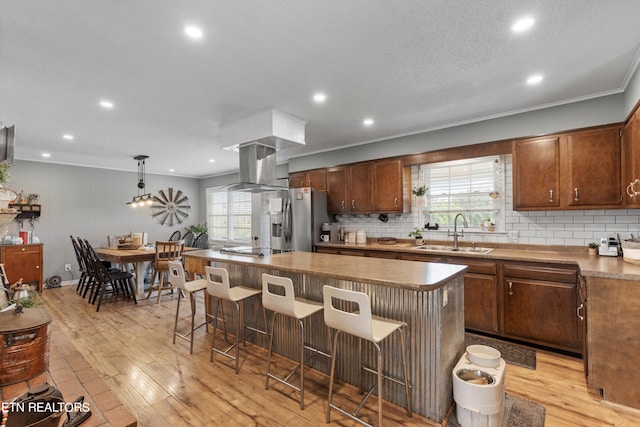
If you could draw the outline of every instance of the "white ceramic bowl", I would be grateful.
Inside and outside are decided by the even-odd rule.
[[[476,365],[484,367],[498,367],[500,363],[501,352],[492,347],[484,345],[471,345],[466,348],[468,357],[470,362]]]

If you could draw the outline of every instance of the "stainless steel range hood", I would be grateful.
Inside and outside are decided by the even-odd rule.
[[[228,191],[264,192],[288,189],[285,187],[276,185],[276,150],[305,144],[304,137],[304,127],[306,123],[284,112],[274,109],[269,109],[248,117],[222,125],[221,139],[223,148],[239,151],[239,159],[240,182],[220,187]]]

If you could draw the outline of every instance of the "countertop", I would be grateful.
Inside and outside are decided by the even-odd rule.
[[[353,258],[338,255],[304,252],[292,252],[256,257],[226,254],[210,250],[199,250],[183,253],[183,257],[211,261],[225,262],[250,266],[268,268],[297,273],[316,275],[332,278],[400,288],[417,291],[431,291],[443,286],[466,270],[467,266],[438,263],[418,263],[409,261],[363,257],[354,262]]]
[[[395,244],[380,244],[374,241],[369,241],[365,244],[348,244],[340,242],[316,243],[317,247],[369,250],[423,254],[436,254],[451,257],[459,257],[485,259],[493,259],[507,261],[551,262],[559,264],[569,264],[578,266],[582,275],[586,277],[599,277],[626,280],[640,280],[640,265],[632,264],[624,261],[622,257],[611,257],[588,254],[585,247],[584,253],[578,248],[555,250],[545,250],[529,248],[523,245],[522,249],[518,249],[517,245],[510,245],[504,248],[497,247],[487,254],[464,252],[433,252],[417,249],[415,244],[400,241]],[[483,243],[478,246],[490,247]],[[434,244],[441,244],[444,242],[434,242]]]

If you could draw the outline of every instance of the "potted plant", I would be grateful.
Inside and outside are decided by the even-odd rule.
[[[589,255],[593,255],[594,256],[598,254],[597,250],[598,250],[599,245],[595,242],[590,242],[588,245],[588,251]]]
[[[422,233],[426,230],[422,227],[416,227],[415,229],[411,231],[408,235],[410,237],[414,237],[417,245],[422,245],[423,243],[423,237]]]
[[[428,187],[424,186],[419,186],[413,187],[412,192],[412,193],[415,197],[416,203],[419,208],[423,208],[425,206],[426,198],[426,192],[428,191]]]
[[[185,227],[185,230],[190,231],[191,231],[193,235],[197,237],[197,236],[208,231],[206,224],[199,224],[195,225],[192,225],[188,227]]]

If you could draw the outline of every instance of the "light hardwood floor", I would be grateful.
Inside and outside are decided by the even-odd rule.
[[[111,389],[136,417],[140,426],[205,426],[214,425],[237,426],[316,426],[325,424],[324,412],[327,393],[327,376],[311,369],[306,371],[306,409],[300,410],[296,394],[290,389],[272,383],[269,390],[264,390],[264,375],[266,364],[266,350],[249,343],[241,349],[241,369],[239,375],[234,375],[233,360],[217,357],[213,363],[209,362],[210,332],[205,334],[204,328],[196,333],[193,356],[189,354],[188,342],[180,340],[172,345],[172,331],[177,298],[163,295],[160,305],[154,304],[155,299],[140,301],[138,305],[122,301],[104,303],[99,313],[76,293],[74,285],[44,290],[45,305],[55,323],[64,328],[72,343],[100,375]],[[601,402],[596,394],[588,390],[582,368],[582,361],[565,356],[538,351],[536,371],[507,365],[507,392],[540,403],[546,407],[546,426],[640,426],[640,411]],[[384,409],[386,425],[439,425],[419,416],[406,417],[405,409],[386,403]],[[341,384],[337,389],[341,399],[358,398],[357,390]],[[337,413],[332,412],[332,425],[356,425]],[[291,362],[277,357],[276,366],[284,370]],[[184,310],[181,325],[188,326],[187,305],[180,305]],[[375,421],[375,412],[364,410],[370,421]],[[374,399],[367,406],[375,409]]]

